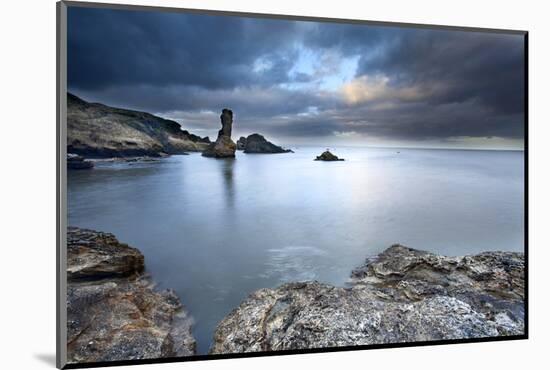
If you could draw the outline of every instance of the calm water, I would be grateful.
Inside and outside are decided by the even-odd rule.
[[[352,268],[362,263],[366,256],[376,254],[395,242],[448,255],[462,255],[488,250],[523,251],[523,195],[523,152],[422,150],[404,149],[336,148],[332,151],[347,160],[343,162],[316,162],[311,160],[325,148],[297,148],[294,154],[248,155],[238,151],[236,160],[215,160],[195,154],[167,158],[158,163],[128,164],[100,164],[91,171],[70,171],[68,183],[69,207],[69,224],[114,233],[120,240],[140,249],[145,255],[147,269],[161,288],[174,288],[194,318],[199,352],[206,353],[216,324],[254,290],[296,280],[316,280],[339,285],[344,284]]]

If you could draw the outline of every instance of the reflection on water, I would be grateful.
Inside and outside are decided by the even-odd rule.
[[[223,177],[224,183],[223,183],[225,191],[226,203],[229,208],[233,208],[234,204],[235,192],[233,175],[234,171],[234,167],[235,159],[231,158],[226,159],[218,160],[222,168],[221,173]]]
[[[298,148],[295,154],[247,155],[238,151],[236,160],[219,160],[203,157],[198,153],[182,156],[173,156],[154,163],[120,163],[98,164],[94,170],[68,172],[68,224],[114,233],[121,241],[141,249],[145,256],[147,269],[161,288],[174,288],[195,320],[194,332],[200,354],[208,350],[216,324],[255,289],[275,286],[288,281],[313,279],[339,285],[344,284],[353,268],[362,263],[366,256],[378,253],[395,242],[448,255],[470,254],[485,250],[523,250],[523,152],[419,150],[391,149],[330,148],[347,161],[328,163],[312,160],[326,148]]]

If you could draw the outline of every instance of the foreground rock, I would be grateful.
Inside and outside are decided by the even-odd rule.
[[[320,155],[316,157],[315,161],[344,161],[344,159],[341,159],[337,157],[337,156],[333,154],[327,149],[327,150]]]
[[[83,157],[76,154],[67,154],[67,168],[70,169],[90,169],[94,167],[94,163],[90,161],[83,158]]]
[[[228,353],[319,348],[360,345],[489,337],[524,334],[524,259],[521,253],[490,252],[464,257],[444,257],[395,245],[352,272],[350,287],[342,288],[316,282],[288,283],[276,289],[262,289],[252,294],[237,308],[230,313],[217,327],[211,353]]]
[[[231,136],[233,119],[233,112],[228,109],[223,109],[222,113],[220,117],[222,126],[218,133],[218,137],[216,141],[208,146],[203,152],[202,155],[206,157],[223,158],[231,158],[235,157],[235,152],[237,147],[235,143],[231,140]]]
[[[81,363],[195,355],[195,341],[191,333],[191,321],[174,292],[169,290],[161,292],[155,291],[150,280],[141,274],[144,268],[144,257],[138,250],[121,243],[111,234],[70,227],[68,231],[67,264],[68,288],[67,297],[68,363]]]
[[[148,113],[111,107],[101,104],[87,102],[71,94],[67,94],[67,151],[89,158],[131,157],[142,156],[151,156],[156,157],[165,154],[183,154],[188,151],[202,151],[211,143],[208,137],[202,138],[182,129],[177,122],[161,118]]]
[[[248,136],[244,141],[244,149],[243,149],[245,153],[264,154],[290,153],[294,151],[287,149],[285,149],[270,142],[265,139],[265,137],[259,134],[255,133]],[[241,141],[242,138],[238,140]]]

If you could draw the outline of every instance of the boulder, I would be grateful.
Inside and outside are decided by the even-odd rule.
[[[486,252],[474,256],[445,257],[396,245],[352,271],[349,287],[337,287],[313,281],[289,283],[274,289],[262,289],[253,293],[220,322],[215,332],[211,353],[230,353],[321,348],[389,343],[395,343],[520,335],[524,333],[524,258],[522,253],[498,252]]]
[[[231,139],[231,135],[233,119],[233,114],[231,110],[227,109],[223,109],[222,113],[220,117],[222,126],[218,133],[218,137],[216,141],[208,146],[203,152],[202,155],[206,157],[223,158],[234,158],[237,146]]]
[[[344,161],[344,159],[341,159],[337,157],[337,156],[333,154],[327,149],[327,150],[320,155],[315,158],[316,161]]]
[[[138,250],[120,242],[112,234],[99,232],[91,230],[69,227],[67,235],[67,276],[69,280],[84,279],[88,278],[93,279],[117,277],[129,276],[141,273],[144,268],[144,256]]]
[[[88,363],[92,362],[143,359],[195,355],[195,340],[191,333],[192,320],[172,290],[156,291],[150,279],[142,274],[144,267],[144,257],[138,250],[120,242],[111,234],[71,227],[68,230],[67,265],[68,286],[67,291],[67,358],[69,363]]]
[[[270,142],[265,139],[265,137],[259,134],[255,133],[250,135],[246,138],[244,150],[245,153],[264,154],[290,153],[294,151],[287,149],[285,149]]]

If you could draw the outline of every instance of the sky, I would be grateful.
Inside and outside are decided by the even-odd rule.
[[[258,132],[277,144],[333,146],[337,145],[504,149],[524,149],[524,47],[522,35],[381,26],[196,14],[68,7],[68,90],[86,100],[123,108],[146,111],[179,122],[185,130],[214,139],[220,127],[219,114],[224,107],[234,111],[233,134],[236,138]]]

